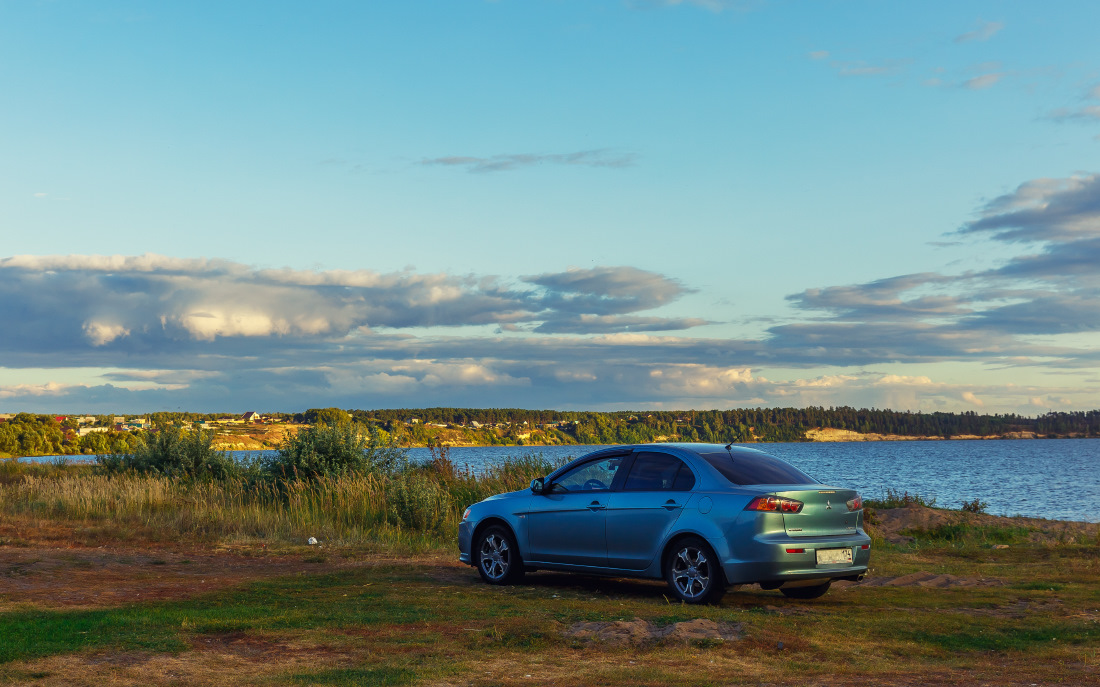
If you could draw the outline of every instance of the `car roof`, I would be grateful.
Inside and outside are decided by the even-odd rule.
[[[699,454],[730,451],[735,454],[762,454],[769,455],[763,451],[746,447],[730,445],[728,449],[726,444],[712,443],[675,442],[639,445],[638,447],[650,447],[669,446]]]
[[[582,460],[597,459],[601,457],[621,455],[627,455],[635,451],[651,449],[673,449],[673,454],[677,451],[688,452],[698,457],[699,467],[709,472],[715,473],[710,478],[718,477],[719,472],[703,458],[703,454],[718,453],[723,453],[727,451],[725,444],[713,443],[678,442],[664,442],[660,443],[618,445],[606,447],[580,456],[576,459],[554,470],[548,477],[553,477],[572,467],[575,463]],[[771,455],[758,450],[739,446],[731,446],[729,452],[733,455],[739,455],[747,457],[758,455]],[[722,482],[718,480],[717,484],[724,486]]]

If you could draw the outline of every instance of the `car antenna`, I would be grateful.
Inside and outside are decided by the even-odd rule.
[[[732,460],[732,453],[731,449],[734,443],[734,441],[730,440],[732,441],[725,445],[725,448],[730,455],[730,456]]]

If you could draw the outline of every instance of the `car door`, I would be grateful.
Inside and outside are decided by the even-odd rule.
[[[612,494],[606,512],[607,563],[609,567],[631,570],[641,570],[647,568],[658,553],[666,533],[679,516],[695,485],[695,478],[690,468],[678,458],[668,453],[648,451],[635,452],[629,472],[620,489]]]
[[[528,512],[528,563],[542,562],[604,567],[606,563],[605,511],[620,468],[629,455],[619,454],[597,458],[579,465],[556,477],[547,492],[533,497]]]

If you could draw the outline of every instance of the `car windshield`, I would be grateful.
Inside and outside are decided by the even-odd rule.
[[[738,454],[733,456],[728,452],[718,452],[700,453],[702,457],[732,483],[737,485],[758,484],[817,484],[816,480],[784,461],[765,454]]]

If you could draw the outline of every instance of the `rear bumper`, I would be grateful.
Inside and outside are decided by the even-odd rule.
[[[731,584],[761,583],[769,587],[806,580],[855,579],[867,572],[870,556],[870,538],[861,531],[853,534],[827,537],[790,537],[785,534],[774,533],[757,536],[719,553],[727,581]],[[852,551],[852,563],[818,564],[817,551],[825,549],[848,549]]]

